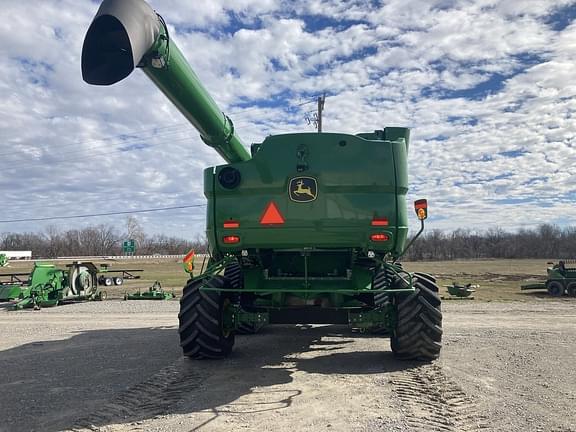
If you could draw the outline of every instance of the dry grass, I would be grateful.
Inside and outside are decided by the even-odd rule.
[[[520,285],[539,279],[544,280],[546,276],[546,269],[548,260],[480,260],[470,261],[464,260],[432,262],[405,262],[405,268],[410,271],[419,271],[434,275],[438,280],[443,295],[446,291],[445,286],[454,282],[479,284],[480,287],[475,294],[476,301],[533,301],[539,298],[549,298],[545,291],[520,291]],[[156,280],[160,281],[163,287],[180,295],[188,276],[184,271],[181,262],[175,259],[156,259],[138,261],[118,260],[114,261],[108,260],[96,261],[96,263],[109,263],[110,270],[129,269],[142,269],[141,279],[135,280],[127,280],[123,286],[106,288],[109,297],[122,297],[126,291],[130,292],[150,287]],[[10,262],[10,266],[0,270],[0,274],[30,271],[34,262]],[[202,264],[201,260],[197,259],[195,263],[196,272],[198,272]],[[57,262],[56,264],[63,267],[69,262]]]
[[[475,299],[482,301],[532,301],[539,298],[550,298],[545,291],[521,291],[520,286],[527,283],[532,283],[545,280],[547,263],[553,260],[539,259],[517,259],[495,260],[465,260],[430,262],[408,262],[404,265],[407,270],[425,272],[435,276],[443,295],[447,295],[445,285],[450,285],[454,282],[461,284],[471,283],[480,285],[475,294]]]

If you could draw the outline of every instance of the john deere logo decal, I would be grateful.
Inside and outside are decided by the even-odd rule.
[[[317,182],[315,178],[309,177],[297,177],[290,180],[289,189],[289,195],[291,200],[297,202],[309,202],[315,200],[317,196]]]

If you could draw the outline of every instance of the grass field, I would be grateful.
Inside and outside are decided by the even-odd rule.
[[[540,299],[558,300],[549,297],[545,291],[520,291],[520,285],[537,280],[545,280],[547,263],[552,260],[538,259],[540,260],[481,260],[471,261],[465,260],[430,262],[407,262],[403,265],[407,270],[424,272],[434,275],[437,279],[442,294],[447,295],[445,286],[454,282],[479,284],[480,287],[475,294],[476,301],[532,301]],[[137,280],[127,280],[122,287],[106,287],[109,297],[116,298],[122,297],[126,291],[131,292],[150,287],[156,280],[160,281],[164,289],[173,291],[179,296],[188,277],[184,271],[180,261],[175,259],[155,259],[138,261],[128,260],[109,260],[95,261],[110,264],[110,270],[129,269],[142,269],[141,278]],[[10,266],[0,269],[0,275],[9,273],[30,271],[34,262],[12,261]],[[200,259],[196,259],[195,263],[196,273],[201,267],[202,263]],[[55,263],[64,267],[69,261]]]
[[[404,266],[407,270],[429,273],[436,277],[441,293],[447,296],[445,285],[450,285],[454,282],[461,284],[471,283],[480,285],[474,296],[477,301],[530,301],[541,298],[551,299],[545,291],[521,291],[520,286],[527,283],[531,283],[546,280],[547,262],[554,260],[539,259],[495,260],[464,260],[429,262],[406,262]]]

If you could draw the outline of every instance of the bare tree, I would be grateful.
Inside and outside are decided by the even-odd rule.
[[[138,248],[145,246],[146,236],[142,227],[140,223],[135,216],[131,215],[126,218],[126,239],[134,239]]]

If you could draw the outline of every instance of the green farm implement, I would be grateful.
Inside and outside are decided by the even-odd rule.
[[[446,285],[447,291],[450,296],[443,296],[442,299],[445,300],[473,300],[474,298],[473,294],[479,286],[471,284],[464,284],[464,285],[453,282],[452,285]]]
[[[8,265],[9,261],[8,256],[7,258],[6,254],[0,254],[0,267],[4,267]]]
[[[143,292],[140,290],[133,294],[124,294],[124,300],[168,300],[176,297],[173,292],[171,293],[164,291],[159,281],[155,281],[153,285],[147,290]]]
[[[9,274],[4,274],[0,275],[0,302],[5,302],[17,299],[20,295],[22,291],[22,287],[27,284],[27,281],[31,273],[11,273]]]
[[[179,316],[180,343],[185,356],[192,358],[223,358],[231,352],[236,332],[244,326],[251,328],[265,324],[343,324],[362,329],[385,328],[389,330],[392,351],[400,359],[434,360],[441,351],[442,317],[437,283],[431,275],[406,272],[398,262],[407,249],[408,219],[407,209],[409,128],[393,127],[353,135],[341,133],[297,133],[269,136],[261,143],[252,144],[249,153],[237,134],[232,120],[222,112],[208,93],[174,42],[163,19],[143,0],[104,0],[86,34],[82,55],[82,72],[85,82],[96,85],[111,85],[124,79],[138,66],[145,73],[200,133],[202,141],[216,150],[227,163],[204,170],[204,193],[207,200],[207,234],[210,258],[202,272],[193,278],[189,262],[190,279],[184,288]],[[415,207],[422,233],[427,215],[427,201],[417,200]]]
[[[550,262],[547,271],[547,281],[522,285],[520,290],[547,290],[550,295],[556,297],[563,296],[565,293],[572,297],[576,297],[576,260],[561,260],[556,264]]]
[[[61,269],[52,264],[36,262],[31,273],[20,273],[1,276],[11,278],[11,282],[0,285],[0,301],[12,301],[14,309],[32,308],[38,309],[42,307],[52,306],[69,301],[92,300],[103,300],[106,296],[106,292],[98,290],[96,277],[98,269],[93,263],[85,262],[75,262],[67,266],[67,269]],[[26,280],[22,280],[22,276],[29,276]]]

